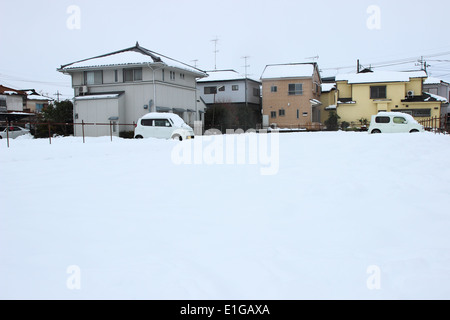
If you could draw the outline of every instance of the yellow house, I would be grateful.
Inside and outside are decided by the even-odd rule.
[[[341,122],[346,121],[353,127],[358,127],[365,123],[369,124],[371,116],[383,111],[394,112],[402,112],[407,113],[420,120],[440,115],[441,104],[444,102],[445,98],[423,92],[423,82],[427,77],[426,71],[404,72],[375,71],[365,70],[359,73],[343,74],[336,76],[336,82],[338,99],[337,104],[337,111]]]
[[[275,125],[280,128],[303,129],[308,129],[315,130],[320,129],[320,109],[321,79],[317,63],[296,63],[290,64],[267,65],[261,77],[262,83],[263,109],[263,122],[265,126],[270,125]]]

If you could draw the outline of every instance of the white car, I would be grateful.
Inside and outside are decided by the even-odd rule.
[[[3,126],[1,127],[0,128],[0,139],[6,139],[8,136],[10,139],[14,139],[20,136],[25,135],[30,133],[31,132],[27,129],[17,126],[11,126],[7,127]],[[7,129],[9,129],[8,131],[7,133]]]
[[[417,122],[411,115],[405,113],[397,112],[381,112],[376,115],[372,116],[370,126],[368,130],[370,134],[385,133],[413,133],[424,132],[424,127]]]
[[[135,139],[153,138],[166,139],[172,139],[181,141],[190,139],[194,139],[194,132],[192,128],[186,124],[182,118],[175,114],[169,113],[149,113],[137,121],[134,135]]]

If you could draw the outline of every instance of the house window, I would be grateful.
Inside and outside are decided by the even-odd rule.
[[[285,116],[285,110],[284,109],[280,109],[279,111],[279,115],[280,117]]]
[[[84,76],[85,84],[88,85],[93,85],[102,84],[103,82],[103,72],[101,71],[86,71],[85,73],[84,71]]]
[[[44,104],[36,104],[36,112],[40,113],[43,109],[44,108]]]
[[[171,71],[170,72],[170,80],[175,80],[176,79],[175,76],[175,72]]]
[[[238,91],[239,89],[239,85],[233,85],[232,87],[232,91]]]
[[[165,72],[163,68],[162,70],[162,80],[164,83],[165,79]]]
[[[414,117],[431,117],[431,109],[408,109],[402,110],[404,109],[398,109],[400,110],[396,110],[396,111],[409,114],[413,116]]]
[[[386,86],[371,86],[370,89],[371,99],[386,99],[387,95],[387,93]]]
[[[253,88],[253,96],[258,97],[260,96],[260,89],[256,88]]]
[[[272,93],[276,93],[278,91],[278,87],[276,86],[271,86],[271,91]]]
[[[218,91],[223,92],[225,92],[225,86],[220,86],[222,87],[219,87]]]
[[[303,95],[303,85],[301,84],[289,84],[289,95]]]
[[[303,115],[303,117],[307,117],[308,116],[308,112],[304,112]]]
[[[297,119],[301,118],[300,117],[300,111],[301,110],[297,109]]]
[[[216,94],[217,92],[217,87],[213,86],[215,87],[204,87],[204,94]]]
[[[271,114],[271,118],[276,118],[277,117],[277,113],[274,111],[272,111]]]
[[[134,69],[124,69],[124,82],[142,81],[142,68],[136,68]]]
[[[180,74],[180,79],[185,79],[185,74],[181,73]]]
[[[115,78],[115,82],[118,82],[118,70],[115,70],[114,73]]]

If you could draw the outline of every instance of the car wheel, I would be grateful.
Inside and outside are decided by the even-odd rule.
[[[373,129],[375,130],[372,130],[371,134],[379,134],[382,132],[378,129]]]
[[[415,129],[414,129],[409,132],[411,133],[419,133],[419,130]]]
[[[171,138],[174,140],[183,141],[183,138],[179,135],[175,135]]]
[[[137,139],[143,139],[143,136],[139,135],[138,135],[134,138]]]

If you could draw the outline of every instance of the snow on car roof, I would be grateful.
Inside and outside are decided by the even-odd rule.
[[[406,118],[411,121],[417,122],[410,114],[399,112],[380,112],[376,115],[373,116],[375,117],[379,116],[394,117],[402,117]]]
[[[180,125],[184,124],[184,120],[176,114],[172,113],[158,113],[152,112],[154,113],[149,113],[143,116],[141,119],[172,119],[176,125]]]

